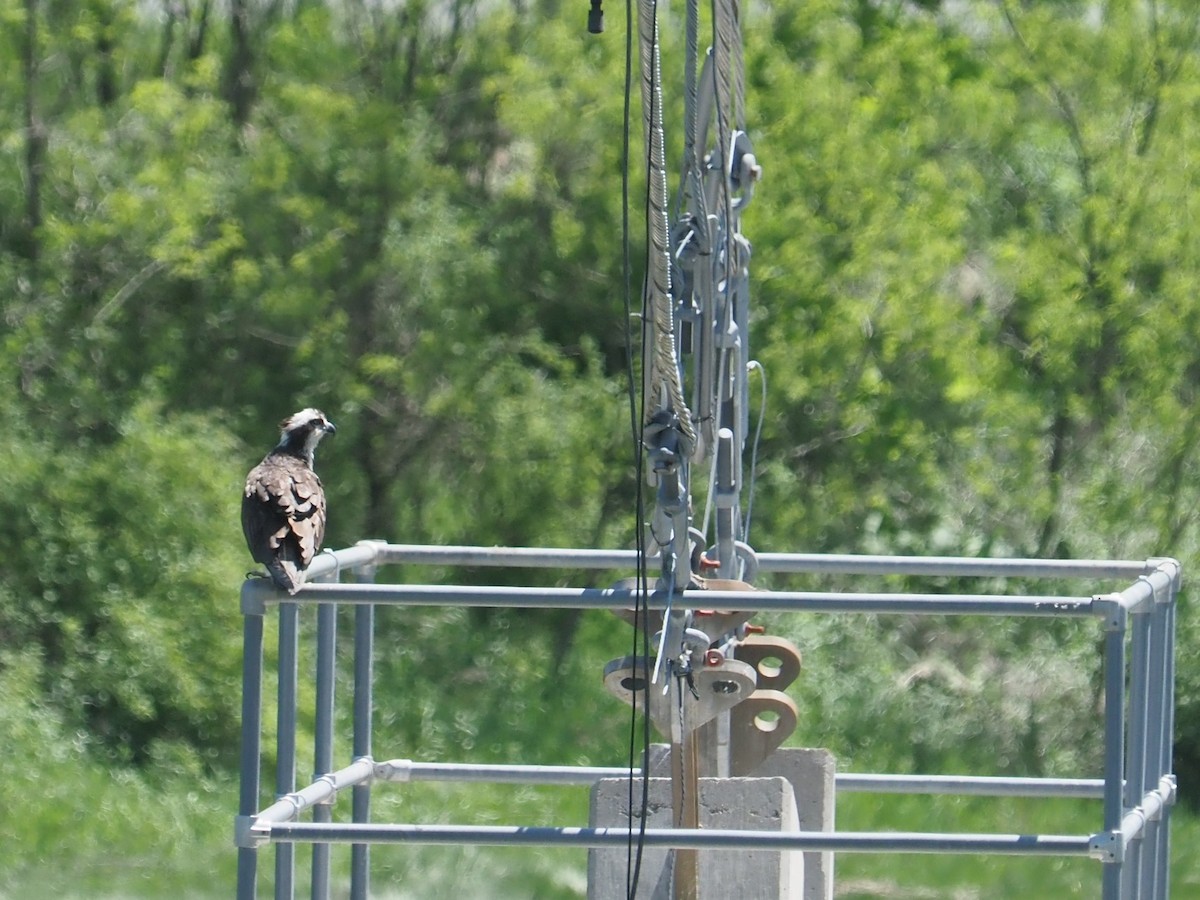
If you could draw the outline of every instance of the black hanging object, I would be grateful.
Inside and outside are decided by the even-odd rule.
[[[601,4],[603,0],[591,0],[591,8],[588,15],[588,32],[594,34],[599,34],[603,32],[604,28],[604,16]]]

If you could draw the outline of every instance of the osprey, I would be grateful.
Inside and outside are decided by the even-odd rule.
[[[295,594],[304,583],[306,570],[321,547],[326,523],[326,504],[322,483],[313,468],[315,448],[324,435],[336,433],[335,427],[320,410],[307,407],[280,423],[281,434],[279,443],[248,475],[244,489],[241,515],[244,534],[253,559],[265,565],[273,581],[289,594]]]

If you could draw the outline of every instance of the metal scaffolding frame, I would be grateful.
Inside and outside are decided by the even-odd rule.
[[[372,843],[546,845],[594,848],[628,845],[628,828],[565,828],[510,826],[383,824],[370,822],[371,783],[443,780],[546,784],[590,784],[603,777],[628,777],[628,768],[434,763],[374,759],[371,733],[374,616],[377,608],[395,606],[466,606],[613,609],[633,608],[637,594],[632,590],[374,584],[376,566],[399,563],[473,566],[634,569],[634,551],[422,546],[368,541],[320,556],[310,569],[310,582],[293,598],[278,592],[264,579],[247,579],[240,594],[244,628],[241,780],[236,832],[239,900],[255,898],[260,848],[275,845],[275,897],[294,897],[294,844],[313,843],[311,896],[329,897],[331,844],[351,843],[351,899],[366,900],[369,888],[369,848]],[[757,556],[761,572],[1114,580],[1129,582],[1122,591],[1084,596],[1044,595],[706,591],[705,606],[788,612],[1025,616],[1099,619],[1104,632],[1104,769],[1102,778],[1056,779],[867,774],[838,774],[835,790],[1041,797],[1090,797],[1102,800],[1102,823],[1096,832],[1084,835],[732,831],[646,828],[646,847],[1088,856],[1102,863],[1103,900],[1157,900],[1168,896],[1169,824],[1177,790],[1172,769],[1174,690],[1175,603],[1180,581],[1180,564],[1164,557],[1141,561],[990,559],[765,553]],[[317,607],[314,767],[324,774],[298,790],[295,777],[300,607]],[[336,771],[332,759],[337,605],[354,605],[352,762]],[[275,608],[279,616],[275,802],[261,808],[264,619]],[[345,789],[352,789],[351,822],[332,822],[333,802]],[[670,597],[659,591],[646,598],[649,608],[663,610]],[[355,583],[339,583],[342,573],[354,574]]]

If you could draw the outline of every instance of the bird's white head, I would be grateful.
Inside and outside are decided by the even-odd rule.
[[[305,455],[311,465],[316,447],[324,435],[336,433],[336,427],[320,410],[313,408],[306,408],[285,419],[280,425],[281,435],[278,449]]]

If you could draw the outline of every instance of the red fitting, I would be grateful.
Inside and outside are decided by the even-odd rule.
[[[764,634],[766,630],[764,626],[747,623],[744,626],[744,630],[746,634]]]
[[[719,649],[710,649],[706,651],[704,659],[706,665],[712,667],[717,666],[724,662],[725,658],[724,654]]]

